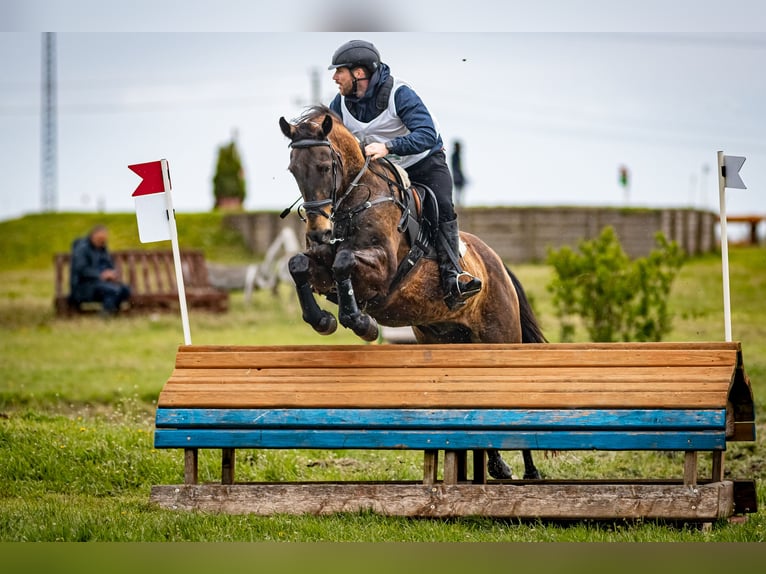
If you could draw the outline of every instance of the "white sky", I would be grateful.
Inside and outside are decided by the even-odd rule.
[[[30,0],[0,6],[0,55],[0,220],[40,211],[41,30],[57,30],[58,129],[58,209],[62,211],[132,211],[137,178],[126,165],[167,158],[170,164],[176,209],[188,212],[210,210],[217,149],[236,129],[248,184],[247,209],[281,209],[297,198],[297,187],[287,171],[288,151],[277,122],[279,117],[295,118],[311,97],[311,71],[319,71],[321,100],[326,104],[337,91],[326,68],[337,45],[355,37],[372,40],[396,75],[410,82],[439,120],[448,151],[456,138],[462,140],[464,170],[470,182],[465,195],[467,205],[624,205],[625,196],[616,179],[621,164],[630,169],[629,204],[636,206],[692,206],[717,209],[716,150],[748,157],[740,173],[748,189],[727,191],[729,213],[766,213],[766,78],[762,72],[766,46],[764,10],[754,1],[720,24],[721,3],[707,0],[641,3],[657,9],[654,14],[629,7],[618,20],[614,15],[615,2],[589,1],[592,12],[572,10],[584,2],[545,3],[550,13],[543,19],[541,6],[520,8],[512,2],[473,2],[493,9],[490,13],[477,10],[429,19],[423,3],[411,9],[408,20],[390,16],[403,2],[389,2],[392,11],[370,23],[370,14],[333,20],[319,9],[328,3],[291,2],[292,12],[276,3],[217,1],[225,19],[205,19],[204,2],[152,2],[155,20],[143,20],[123,7],[101,15],[92,0],[66,2]],[[421,32],[305,32],[334,27],[425,30]],[[132,30],[178,30],[171,32],[146,33]],[[550,12],[550,3],[569,9]]]

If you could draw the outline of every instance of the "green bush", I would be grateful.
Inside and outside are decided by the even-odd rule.
[[[574,316],[580,317],[592,341],[598,342],[629,341],[659,341],[670,331],[672,317],[666,306],[672,283],[683,264],[684,254],[676,242],[669,242],[660,231],[655,236],[656,248],[646,257],[632,260],[624,253],[613,227],[606,227],[598,238],[579,242],[579,253],[566,246],[558,250],[549,250],[547,261],[554,269],[554,276],[548,287],[553,296],[553,301],[561,327],[560,337],[562,342],[573,341],[575,333]]]

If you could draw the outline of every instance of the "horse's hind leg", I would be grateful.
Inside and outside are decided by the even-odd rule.
[[[338,290],[338,318],[343,326],[350,329],[363,340],[372,341],[377,340],[379,331],[377,322],[371,317],[359,309],[354,292],[351,279],[351,274],[356,264],[355,255],[349,251],[339,251],[332,267]]]
[[[532,454],[531,450],[522,450],[522,454],[525,468],[523,479],[540,479],[542,478],[538,470],[535,466],[533,461]]]
[[[334,333],[337,328],[337,322],[334,316],[328,312],[321,309],[317,303],[309,282],[311,260],[303,252],[291,257],[288,263],[288,269],[295,283],[299,301],[302,309],[302,318],[308,323],[320,334],[327,335]]]
[[[502,458],[498,450],[493,449],[487,451],[488,458],[487,463],[487,469],[491,477],[498,479],[508,479],[512,478],[512,471]],[[529,450],[522,450],[522,454],[525,468],[523,477],[525,480],[534,479],[539,479],[542,477],[534,464],[531,451]]]

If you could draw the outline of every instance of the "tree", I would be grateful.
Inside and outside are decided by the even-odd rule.
[[[216,171],[213,180],[213,191],[215,200],[214,209],[226,208],[241,208],[243,202],[246,195],[246,186],[242,164],[236,141],[236,136],[233,136],[230,142],[219,147]]]
[[[655,236],[656,247],[647,257],[632,260],[624,253],[613,227],[606,227],[598,238],[580,242],[578,254],[569,247],[549,251],[547,261],[554,269],[555,275],[548,287],[553,296],[554,305],[561,324],[561,341],[573,341],[575,330],[574,316],[580,316],[593,342],[631,341],[660,341],[671,329],[672,316],[667,309],[667,300],[673,282],[683,263],[684,254],[676,242],[669,242],[660,231]]]

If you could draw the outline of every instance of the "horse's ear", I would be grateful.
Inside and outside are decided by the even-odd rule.
[[[330,114],[326,114],[322,124],[322,129],[325,136],[327,136],[331,132],[333,125],[333,119]]]
[[[282,133],[288,138],[292,139],[292,136],[294,128],[284,117],[279,117],[279,123]]]

